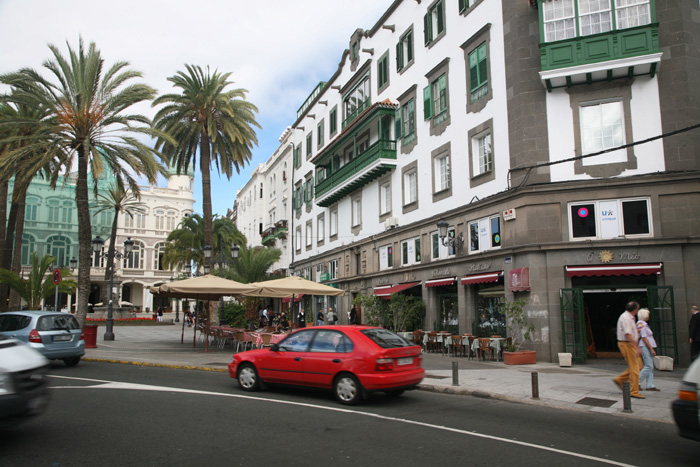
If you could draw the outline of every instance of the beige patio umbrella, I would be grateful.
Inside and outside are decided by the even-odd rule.
[[[298,276],[290,276],[284,278],[266,281],[251,283],[248,285],[255,286],[257,290],[245,295],[252,296],[264,297],[285,298],[290,297],[290,312],[294,302],[294,297],[305,294],[314,295],[322,295],[341,296],[345,293],[343,290],[308,280]]]

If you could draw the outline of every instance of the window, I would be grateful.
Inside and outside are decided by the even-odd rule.
[[[381,92],[389,83],[389,56],[388,51],[378,60],[377,65],[377,72],[378,92]]]
[[[411,27],[400,39],[396,47],[396,68],[398,72],[409,66],[413,63],[413,28]]]
[[[354,42],[351,47],[351,60],[354,61],[358,59],[358,48],[359,50],[358,43],[356,42]]]
[[[432,260],[436,260],[443,259],[447,258],[456,254],[454,247],[444,246],[441,241],[439,237],[439,233],[436,231],[431,233]],[[454,238],[456,234],[455,227],[449,227],[447,233],[447,238]]]
[[[172,210],[168,210],[166,214],[166,227],[167,231],[171,231],[175,230],[176,220],[176,212]]]
[[[329,280],[333,280],[338,278],[338,260],[330,260],[329,263]]]
[[[360,226],[362,222],[362,216],[361,207],[362,201],[359,197],[352,200],[352,226],[355,227]]]
[[[434,118],[434,120],[438,120],[445,115],[446,115],[448,102],[447,99],[447,87],[446,74],[443,74],[424,89],[424,119],[427,120]],[[441,123],[440,121],[436,121],[435,124]]]
[[[306,240],[305,244],[307,248],[312,246],[312,225],[310,220],[306,224]]]
[[[569,209],[571,238],[584,240],[595,239],[609,239],[624,236],[651,236],[650,204],[648,199],[624,199],[622,200],[608,200],[579,203],[571,203]]]
[[[398,111],[399,115],[395,122],[396,127],[397,139],[402,138],[403,145],[409,144],[415,141],[415,99],[411,99],[403,105]]]
[[[404,174],[404,205],[406,205],[417,202],[417,174],[415,171],[411,171]]]
[[[22,237],[21,258],[21,264],[27,266],[31,266],[31,259],[32,253],[36,251],[36,245],[34,237],[30,234],[24,233]]]
[[[329,116],[329,133],[332,137],[337,131],[337,106],[336,106],[331,109]]]
[[[350,92],[344,99],[344,114],[343,129],[350,123],[363,111],[369,106],[370,100],[370,86],[369,75],[366,75]]]
[[[578,9],[573,0],[553,0],[542,2],[545,41],[549,42],[573,38],[577,36],[585,36],[608,32],[614,29],[623,29],[650,24],[651,20],[650,0],[578,0]],[[613,14],[616,18],[613,23]]]
[[[164,230],[165,226],[165,211],[161,209],[159,209],[155,211],[155,229],[158,230]]]
[[[144,269],[145,246],[142,242],[138,241],[134,241],[133,247],[132,251],[130,255],[124,257],[123,262],[123,267],[127,269]]]
[[[439,156],[434,158],[434,182],[435,192],[440,192],[450,188],[450,162],[448,153],[444,153]]]
[[[488,93],[488,78],[487,55],[487,50],[486,43],[481,43],[474,51],[469,54],[469,63],[470,95],[471,103],[487,95]]]
[[[166,243],[157,243],[154,248],[154,270],[164,270],[163,259]]]
[[[324,142],[324,121],[322,118],[321,120],[318,124],[317,129],[317,148],[319,149],[323,146]]]
[[[472,170],[473,176],[477,176],[489,172],[493,171],[493,157],[491,147],[491,132],[485,132],[472,138],[473,147],[472,150],[473,157],[472,164]]]
[[[421,259],[420,239],[421,238],[417,237],[412,239],[401,242],[401,250],[402,265],[405,266],[420,263]]]
[[[316,334],[311,345],[310,352],[327,353],[348,353],[353,351],[353,344],[348,337],[338,331],[320,330]]]
[[[588,105],[582,105],[580,109],[581,135],[582,150],[583,154],[588,154],[620,146],[625,144],[625,140],[623,116],[623,109],[621,100],[612,102],[605,102]]]
[[[27,196],[25,200],[25,225],[30,226],[36,226],[37,215],[37,211],[39,202],[38,198]]]
[[[330,214],[329,236],[333,237],[338,235],[338,213],[337,208],[329,212],[331,213]]]
[[[296,238],[295,239],[295,249],[298,251],[302,250],[301,249],[301,227],[297,227],[295,234]]]
[[[385,215],[391,213],[391,186],[390,182],[386,182],[380,186],[380,215]]]
[[[302,149],[301,148],[301,143],[294,148],[293,157],[293,166],[298,169],[301,165],[301,153]]]
[[[308,135],[307,133],[306,142],[306,157],[307,159],[311,157],[312,153],[312,133],[311,131]]]
[[[445,20],[443,12],[443,1],[439,0],[430,7],[424,18],[424,32],[425,46],[429,45],[440,37],[445,32]]]
[[[393,268],[393,246],[384,246],[379,248],[379,269],[382,270]]]
[[[318,242],[323,242],[325,238],[324,239],[325,231],[325,218],[321,215],[317,220],[317,232]]]
[[[61,266],[66,266],[69,264],[69,260],[71,256],[71,242],[69,238],[61,235],[48,237],[47,241],[46,254],[56,258],[55,264]]]
[[[304,183],[303,191],[304,190],[303,196],[307,207],[310,207],[313,199],[314,194],[313,193],[314,184],[313,182],[313,178],[309,178]]]
[[[500,221],[500,217],[495,216],[474,221],[469,223],[469,231],[470,253],[474,253],[493,249],[500,248],[501,244]]]

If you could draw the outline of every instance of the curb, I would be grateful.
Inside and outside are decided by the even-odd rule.
[[[102,363],[107,363],[126,364],[140,366],[164,368],[176,369],[195,370],[226,373],[229,369],[216,368],[201,366],[185,365],[165,364],[145,362],[112,359],[90,358],[84,358],[81,360]]]

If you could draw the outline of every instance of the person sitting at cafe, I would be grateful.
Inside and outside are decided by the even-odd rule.
[[[287,322],[286,314],[282,314],[280,318],[279,323],[277,327],[277,331],[288,331],[290,326],[288,320]]]

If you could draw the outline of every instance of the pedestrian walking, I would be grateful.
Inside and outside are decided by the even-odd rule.
[[[338,324],[337,323],[337,315],[334,313],[333,308],[329,307],[327,315],[327,320],[330,325]]]
[[[691,361],[695,360],[700,353],[700,311],[697,305],[693,305],[691,308],[691,317],[689,327],[689,339],[691,355]]]
[[[317,316],[317,324],[318,326],[322,326],[324,322],[324,318],[323,309],[319,309]]]
[[[640,336],[639,345],[642,351],[642,355],[643,367],[639,374],[640,382],[640,390],[643,382],[647,391],[660,391],[654,384],[653,380],[654,362],[654,356],[656,356],[656,349],[657,345],[653,336],[653,332],[648,324],[650,316],[650,311],[645,308],[641,308],[637,315],[638,320],[637,325],[637,330]]]
[[[357,311],[354,305],[353,305],[350,311],[349,316],[349,321],[351,325],[355,325],[359,324],[358,316],[357,315]]]
[[[626,309],[620,316],[617,323],[617,332],[618,346],[627,364],[628,368],[617,377],[613,378],[613,382],[621,389],[624,382],[629,380],[630,386],[630,396],[634,398],[645,399],[645,396],[639,393],[639,375],[641,351],[638,345],[639,337],[636,326],[635,318],[639,310],[639,304],[635,301],[631,301],[626,305]]]
[[[162,307],[159,307],[157,311],[157,320],[158,322],[162,322],[163,320],[163,311]]]

